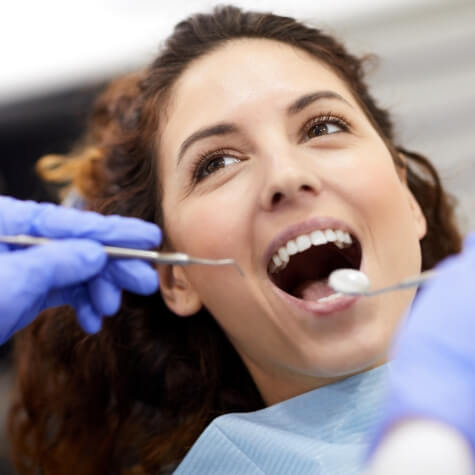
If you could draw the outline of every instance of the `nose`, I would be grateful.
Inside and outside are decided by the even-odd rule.
[[[267,212],[291,204],[297,204],[298,202],[307,200],[320,194],[322,186],[321,180],[314,170],[310,171],[308,168],[299,165],[298,161],[288,160],[285,164],[280,160],[273,164],[272,170],[267,170],[266,177],[266,181],[261,192],[261,205]]]

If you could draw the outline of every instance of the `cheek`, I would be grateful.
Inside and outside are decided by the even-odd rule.
[[[392,238],[403,233],[407,236],[415,237],[415,222],[412,217],[411,211],[405,186],[401,181],[392,164],[390,168],[382,167],[374,168],[375,172],[373,176],[361,181],[358,188],[355,193],[356,201],[359,205],[371,226]]]
[[[366,193],[362,192],[357,200],[357,206],[359,206],[369,233],[371,244],[379,261],[390,275],[389,280],[395,280],[400,277],[417,272],[420,267],[420,244],[417,232],[417,226],[410,208],[407,193],[403,184],[395,173],[382,173],[368,184]]]
[[[246,224],[245,206],[235,207],[232,199],[219,199],[210,195],[201,197],[180,206],[179,217],[170,221],[171,239],[177,251],[181,251],[198,257],[213,258],[234,258],[240,265],[247,256],[248,246],[239,243],[249,243],[248,228],[250,224]],[[243,308],[249,308],[249,314],[254,308],[252,297],[246,290],[248,281],[240,275],[233,266],[188,266],[185,271],[193,287],[198,294],[201,302],[210,312],[227,332],[233,335],[236,331],[235,327]]]
[[[179,218],[170,223],[173,236],[173,242],[180,245],[180,250],[198,256],[212,258],[232,257],[236,249],[236,242],[240,242],[240,237],[244,230],[240,212],[236,207],[226,201],[220,202],[210,197],[204,197],[180,207]]]
[[[346,156],[344,161],[345,175],[352,178],[338,182],[334,182],[333,186],[354,211],[354,216],[359,216],[361,226],[365,234],[370,238],[372,246],[380,257],[393,260],[396,267],[400,259],[398,255],[403,254],[407,257],[407,261],[417,263],[419,259],[420,248],[416,221],[410,205],[406,186],[400,179],[391,156],[383,143],[376,143],[361,149],[354,155],[354,150]]]
[[[379,222],[385,221],[385,225],[391,227],[391,223],[394,223],[409,211],[407,196],[404,192],[404,186],[398,175],[392,158],[384,144],[378,142],[349,153],[341,163],[343,167],[336,176],[345,176],[349,178],[333,184],[344,197],[346,202],[353,206],[359,214],[363,213],[368,219],[368,224],[375,225],[374,218]]]
[[[348,168],[347,173],[350,178],[349,185],[349,200],[361,200],[376,205],[383,200],[383,201],[393,194],[395,189],[400,189],[401,183],[396,171],[391,157],[385,147],[382,151],[379,147],[372,147],[358,151],[356,156],[348,157]]]

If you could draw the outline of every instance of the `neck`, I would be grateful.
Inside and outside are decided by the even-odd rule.
[[[273,405],[316,389],[332,384],[349,377],[369,370],[380,366],[386,362],[386,360],[381,360],[374,364],[363,368],[359,368],[345,373],[327,377],[321,377],[303,373],[297,373],[284,370],[285,371],[273,372],[256,365],[251,361],[244,361],[267,406]]]

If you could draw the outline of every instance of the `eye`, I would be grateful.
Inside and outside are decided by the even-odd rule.
[[[205,156],[201,158],[196,168],[194,175],[195,180],[199,181],[205,178],[219,170],[236,164],[240,162],[241,160],[235,157],[229,155],[221,154],[219,155],[209,156]]]
[[[341,118],[331,115],[327,115],[318,117],[311,120],[304,128],[304,138],[308,140],[326,135],[329,135],[345,131],[348,131],[349,127],[347,123]]]
[[[332,123],[328,122],[326,123],[321,123],[313,125],[310,129],[307,134],[309,138],[318,137],[318,136],[327,135],[341,131],[341,127]]]

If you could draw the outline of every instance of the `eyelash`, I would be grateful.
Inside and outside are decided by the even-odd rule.
[[[314,126],[322,124],[329,123],[339,126],[343,132],[347,132],[351,129],[351,124],[343,116],[331,112],[327,112],[311,119],[303,127],[303,135],[307,134]]]
[[[331,112],[327,112],[313,118],[305,123],[302,129],[302,140],[311,140],[312,138],[305,139],[305,135],[314,127],[321,124],[330,123],[339,126],[343,132],[348,132],[351,127],[350,123],[342,116]],[[202,174],[206,167],[211,163],[213,159],[222,157],[226,155],[232,157],[234,156],[232,154],[228,153],[226,149],[219,149],[212,151],[207,151],[199,155],[192,165],[192,180],[193,184],[196,184],[204,179],[208,176],[203,176]]]
[[[225,150],[227,149],[217,149],[219,150],[209,151],[200,154],[197,159],[192,166],[193,171],[192,175],[193,179],[193,183],[195,184],[207,177],[202,177],[202,173],[205,169],[212,161],[214,159],[229,155],[230,156],[232,155]]]

